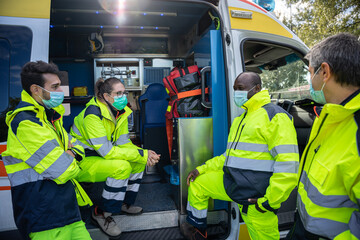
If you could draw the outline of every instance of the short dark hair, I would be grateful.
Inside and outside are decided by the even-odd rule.
[[[360,42],[357,37],[351,34],[347,33],[340,33],[333,36],[327,38],[322,41],[314,46],[305,57],[310,61],[310,66],[314,68],[315,72],[321,65],[321,63],[325,62],[329,64],[331,71],[335,76],[335,81],[341,85],[350,86],[360,86]]]
[[[29,62],[24,65],[21,72],[21,81],[22,87],[27,93],[31,95],[30,86],[34,84],[44,87],[45,81],[44,77],[43,79],[43,74],[48,73],[50,73],[58,75],[59,71],[58,67],[55,64],[51,63],[47,63],[43,61],[39,61],[35,62]]]
[[[117,83],[121,83],[123,84],[120,79],[116,78],[109,78],[105,80],[101,78],[99,78],[96,83],[95,86],[95,91],[96,97],[103,100],[103,94],[106,93],[110,94],[113,90],[113,85]]]

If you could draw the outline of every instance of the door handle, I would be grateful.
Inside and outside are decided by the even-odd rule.
[[[207,72],[211,72],[211,67],[209,66],[205,66],[207,67],[202,68],[200,72],[201,74],[201,104],[206,108],[212,108],[212,103],[205,100],[205,85],[206,81],[205,79],[205,75]]]

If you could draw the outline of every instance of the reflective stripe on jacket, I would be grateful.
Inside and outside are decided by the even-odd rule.
[[[323,108],[319,117],[315,121],[310,136],[308,144],[302,157],[299,174],[298,195],[297,203],[300,216],[306,230],[315,234],[332,239],[360,239],[360,145],[360,121],[355,119],[354,113],[360,110],[360,94],[358,94],[344,106],[335,104],[326,104]]]
[[[214,158],[206,162],[206,164],[197,168],[200,173],[223,167],[224,173],[224,183],[226,191],[230,198],[236,202],[242,204],[249,204],[248,198],[257,198],[261,209],[268,211],[276,211],[287,198],[296,185],[296,180],[299,159],[296,132],[290,115],[281,108],[271,103],[268,91],[264,90],[251,97],[244,105],[246,111],[240,116],[235,118],[230,130],[228,140],[227,149],[223,155]]]
[[[30,232],[36,232],[64,226],[72,223],[81,220],[79,210],[77,205],[74,187],[71,181],[80,171],[75,159],[65,152],[68,148],[69,136],[62,126],[62,116],[65,108],[61,105],[54,109],[54,113],[52,122],[48,121],[44,107],[36,102],[29,94],[23,91],[21,95],[21,101],[15,110],[7,113],[6,122],[9,127],[7,142],[7,150],[2,153],[4,163],[11,184],[12,200],[16,225],[26,238]],[[82,147],[76,146],[79,152],[84,152]]]
[[[87,104],[85,109],[74,119],[74,123],[71,129],[70,134],[82,142],[85,148],[96,151],[98,155],[99,155],[105,159],[117,159],[126,160],[130,162],[147,163],[148,154],[147,150],[143,150],[132,143],[129,138],[128,125],[128,116],[132,113],[131,109],[127,107],[123,110],[118,112],[120,116],[116,116],[116,124],[114,123],[115,119],[113,120],[107,105],[103,103],[94,97]]]

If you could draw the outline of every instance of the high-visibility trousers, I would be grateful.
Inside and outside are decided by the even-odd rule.
[[[191,183],[188,192],[187,215],[187,221],[195,227],[201,230],[206,229],[206,222],[208,203],[209,198],[227,201],[232,201],[225,191],[223,180],[223,170],[216,171],[210,171],[200,175]],[[280,237],[278,226],[278,217],[272,212],[268,211],[264,213],[259,212],[255,207],[255,205],[249,205],[247,209],[242,205],[238,205],[243,219],[245,222],[252,240],[256,240],[279,239]]]
[[[29,234],[29,237],[33,240],[47,240],[51,239],[62,240],[91,240],[90,234],[87,230],[83,221],[78,221],[71,224],[67,225],[63,227],[56,228],[39,232],[34,232]]]
[[[129,205],[134,204],[138,192],[145,168],[145,164],[128,162],[124,160],[111,160],[96,156],[89,156],[80,161],[79,165],[82,170],[76,178],[80,182],[101,182],[106,181],[102,194],[102,204],[101,209],[106,212],[115,213],[120,213],[122,204],[124,202]]]

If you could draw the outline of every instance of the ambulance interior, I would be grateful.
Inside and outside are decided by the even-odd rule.
[[[212,148],[213,143],[206,127],[216,111],[210,108],[206,110],[208,116],[197,118],[180,119],[175,126],[175,140],[170,159],[165,126],[165,114],[168,99],[162,81],[174,67],[197,65],[200,70],[218,63],[212,62],[211,32],[216,30],[217,24],[213,17],[218,17],[216,12],[207,1],[200,3],[194,3],[183,1],[123,1],[53,0],[51,6],[49,60],[57,64],[62,73],[61,78],[65,92],[65,105],[67,109],[64,124],[66,131],[70,129],[73,119],[84,107],[94,94],[94,86],[98,78],[116,77],[122,80],[129,94],[128,98],[133,113],[129,118],[129,126],[130,138],[135,144],[162,154],[159,164],[154,167],[147,167],[135,205],[143,207],[144,214],[133,217],[123,215],[115,216],[116,221],[120,223],[124,237],[128,236],[132,239],[147,239],[145,234],[157,234],[166,232],[168,237],[156,239],[182,239],[178,228],[179,224],[185,220],[187,188],[185,183],[188,172],[214,155]],[[308,107],[298,102],[300,83],[305,77],[303,56],[289,47],[263,41],[249,40],[241,43],[244,70],[258,72],[264,78],[269,78],[269,85],[290,64],[297,64],[301,71],[293,85],[284,87],[284,83],[274,87],[271,94],[275,102],[294,115],[294,120],[299,136],[299,144],[306,145],[306,135],[310,129],[313,117]],[[229,203],[215,200],[210,200],[209,205],[208,223],[210,239],[225,239],[230,230],[230,220],[233,216]],[[294,192],[278,213],[280,229],[287,229],[292,221],[296,196]],[[203,141],[205,146],[212,146],[200,157],[193,156],[191,162],[181,160],[186,158],[186,147]],[[103,183],[82,183],[95,205],[99,204]],[[89,229],[96,228],[90,221],[90,209],[82,209],[82,215]],[[224,98],[232,102],[232,97],[227,96],[225,72],[222,84]],[[203,75],[206,87],[215,88],[208,73]],[[229,116],[222,124],[227,128],[232,124]],[[191,132],[193,125],[199,126],[198,134]],[[215,104],[210,91],[208,102]],[[146,124],[149,118],[154,118],[157,122]],[[225,62],[222,58],[222,65],[226,67]]]

